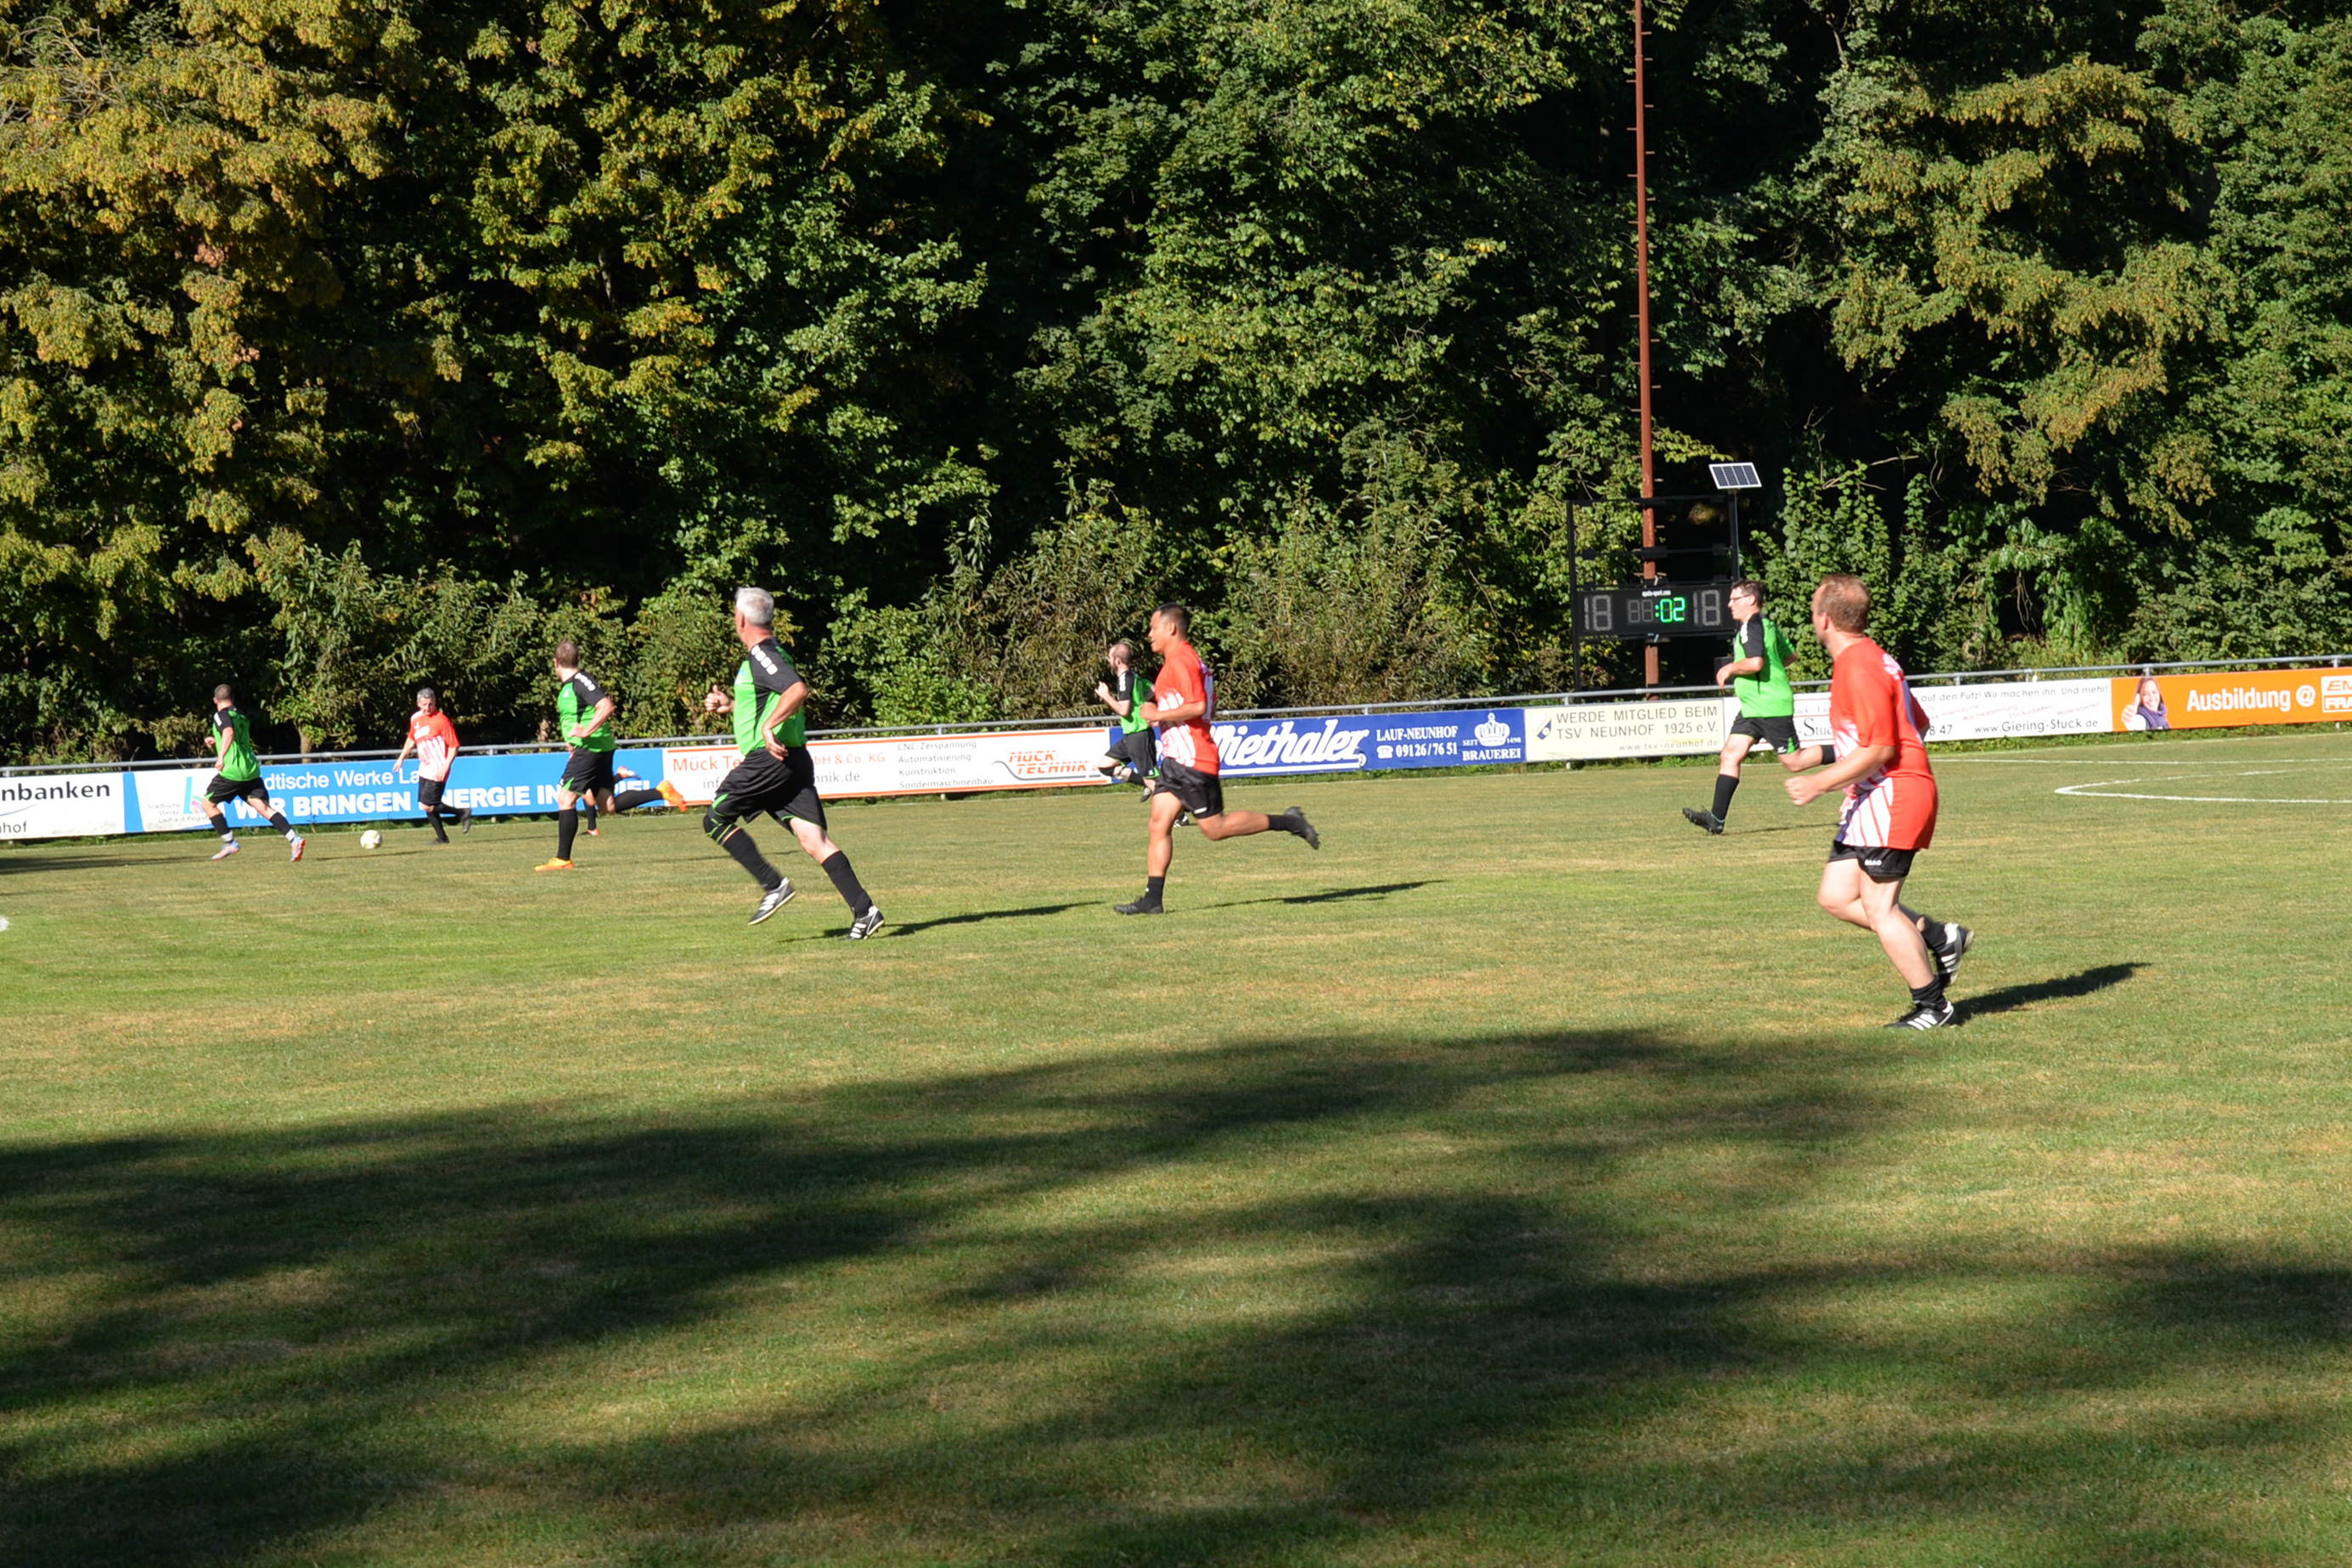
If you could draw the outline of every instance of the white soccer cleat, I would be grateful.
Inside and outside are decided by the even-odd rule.
[[[289,862],[299,862],[302,860],[307,840],[303,837],[298,835],[289,840]]]
[[[763,895],[749,923],[755,925],[772,916],[795,895],[796,888],[787,877],[775,888]]]
[[[215,862],[226,859],[239,852],[242,845],[232,839],[209,858]]]

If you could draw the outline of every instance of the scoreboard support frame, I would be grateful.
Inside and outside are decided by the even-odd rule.
[[[1576,546],[1578,512],[1583,509],[1609,507],[1633,507],[1653,514],[1658,507],[1728,500],[1730,571],[1735,581],[1742,575],[1740,547],[1740,489],[1728,488],[1709,493],[1638,497],[1570,503],[1568,512],[1571,648],[1570,690],[1581,690],[1581,635]],[[1668,553],[1646,547],[1642,551],[1644,578],[1664,578],[1657,569],[1657,555]],[[1654,647],[1664,640],[1654,632],[1644,639],[1645,645]]]

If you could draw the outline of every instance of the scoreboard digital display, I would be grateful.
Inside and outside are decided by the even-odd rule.
[[[1622,586],[1580,591],[1576,602],[1577,632],[1584,637],[1639,639],[1660,637],[1729,635],[1732,626],[1727,601],[1732,579],[1693,583],[1671,583],[1647,580]]]

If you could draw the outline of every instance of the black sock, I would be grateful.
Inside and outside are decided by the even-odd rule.
[[[1162,875],[1147,877],[1147,890],[1144,900],[1147,904],[1157,904],[1162,902],[1166,877]]]
[[[432,828],[437,841],[445,843],[448,841],[446,833],[443,827],[439,810],[436,808],[425,812],[425,820]]]
[[[557,814],[559,843],[556,859],[568,861],[572,858],[573,845],[579,824],[579,814],[576,809],[561,809]]]
[[[596,828],[597,808],[593,804],[583,800],[580,808],[581,813],[584,818],[585,826],[593,832]]]
[[[657,789],[640,788],[615,794],[611,810],[615,812],[626,811],[644,805],[664,801]]]
[[[1738,776],[1718,773],[1716,781],[1712,813],[1719,822],[1727,819],[1729,805],[1740,781]]]
[[[837,852],[821,865],[855,916],[863,916],[872,906],[872,901],[858,881],[845,852]]]
[[[268,820],[273,828],[290,840],[296,835],[282,811],[271,810],[268,815]]]
[[[1924,1006],[1939,1005],[1944,999],[1944,982],[1939,976],[1927,986],[1910,988],[1910,992],[1915,1003]]]
[[[1922,916],[1920,928],[1923,938],[1932,951],[1940,947],[1948,936],[1948,930],[1945,924],[1932,917]]]
[[[217,831],[221,840],[226,842],[234,842],[236,837],[234,830],[225,824]]]
[[[720,841],[726,850],[766,892],[772,892],[785,880],[762,855],[747,831],[737,831]]]

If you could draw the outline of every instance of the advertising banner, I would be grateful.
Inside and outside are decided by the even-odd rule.
[[[388,761],[263,764],[260,776],[273,801],[294,824],[422,820],[413,760],[396,777]],[[443,798],[448,807],[471,809],[486,817],[552,812],[566,758],[562,751],[457,757]],[[203,800],[215,769],[203,764],[186,768],[150,769],[112,777],[127,782],[122,824],[111,831],[181,831],[208,827]],[[615,764],[648,784],[661,779],[662,752],[625,747],[615,752]],[[240,799],[223,808],[232,828],[249,829],[266,821],[260,812]]]
[[[2116,679],[2101,683],[2109,699],[2109,728],[2136,731],[2274,724],[2352,721],[2352,670],[2312,668],[2242,674],[2196,674]]]
[[[1109,781],[1094,765],[1104,753],[1115,730],[1093,727],[965,735],[816,739],[809,743],[820,793],[828,799],[1100,785]],[[671,748],[659,754],[662,772],[690,803],[707,803],[740,755],[731,744]]]
[[[105,835],[125,832],[125,774],[109,772],[26,776],[0,779],[0,840]]]
[[[1913,684],[1910,690],[1931,721],[1927,738],[1932,743],[1975,739],[2107,733],[2115,727],[2109,706],[2109,680],[2094,678],[2038,682],[2005,682],[1958,686]],[[1826,743],[1829,737],[1827,691],[1798,694],[1797,716],[1801,742],[1809,745]]]
[[[1484,710],[1222,722],[1213,725],[1224,778],[1265,777],[1301,773],[1437,768],[1521,762],[1527,759],[1520,709]]]
[[[1643,702],[1598,703],[1523,710],[1528,761],[1578,760],[1704,754],[1718,751],[1737,705],[1726,698],[1704,697]]]

